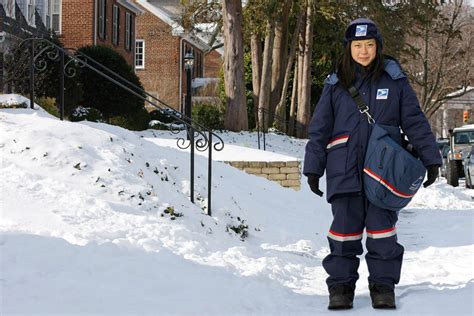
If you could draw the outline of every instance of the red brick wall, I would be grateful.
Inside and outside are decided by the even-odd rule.
[[[215,50],[205,55],[205,60],[204,77],[208,77],[217,78],[219,77],[219,72],[222,66],[223,62],[221,55]]]
[[[145,42],[145,69],[136,69],[136,72],[140,79],[146,91],[157,97],[175,109],[179,110],[179,53],[180,38],[172,35],[172,30],[170,26],[146,10],[145,13],[137,17],[136,32],[136,39],[143,39]]]
[[[87,45],[92,45],[93,41],[93,22],[94,0],[69,0],[65,1],[62,1],[61,35],[59,37],[64,46],[70,48],[76,48]]]
[[[134,57],[135,37],[133,23],[136,23],[136,19],[135,14],[120,5],[115,1],[107,0],[107,13],[106,32],[106,36],[105,40],[101,39],[97,36],[97,45],[103,45],[108,46],[112,48],[119,53],[126,59],[128,63],[134,67]],[[132,13],[132,46],[130,51],[125,49],[125,29],[126,22],[125,20],[126,12]],[[119,40],[117,45],[113,44],[113,9],[113,5],[118,5],[119,9]]]
[[[94,0],[68,0],[62,2],[62,25],[61,34],[59,37],[64,46],[70,48],[78,48],[84,46],[93,44],[94,30]],[[97,37],[96,45],[105,45],[111,47],[122,55],[132,67],[134,64],[134,28],[132,25],[132,46],[130,51],[125,49],[125,13],[128,12],[132,14],[132,24],[136,22],[135,14],[120,5],[120,15],[119,42],[117,46],[112,43],[112,24],[113,20],[112,15],[112,6],[117,3],[112,0],[107,0],[107,26],[106,24],[107,35],[106,39],[102,40]]]

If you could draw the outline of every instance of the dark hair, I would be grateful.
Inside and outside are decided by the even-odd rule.
[[[344,52],[340,58],[337,67],[337,74],[340,84],[346,89],[353,85],[356,78],[355,75],[357,63],[353,59],[351,53],[351,46],[349,42],[345,47]],[[367,72],[367,76],[370,76],[372,81],[378,80],[382,74],[384,70],[384,56],[382,52],[382,45],[376,39],[377,45],[376,54],[374,60],[365,68]]]

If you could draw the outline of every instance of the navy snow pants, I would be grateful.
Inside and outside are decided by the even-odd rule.
[[[399,282],[404,248],[398,244],[395,225],[398,218],[397,212],[379,208],[373,205],[364,196],[343,196],[336,197],[331,201],[333,216],[333,221],[328,234],[330,253],[323,261],[323,266],[328,274],[327,284],[329,288],[335,284],[349,282],[355,284],[359,276],[358,272],[359,260],[357,256],[363,254],[362,241],[364,227],[368,236],[366,242],[367,253],[365,257],[368,267],[370,283],[382,283],[392,287]]]

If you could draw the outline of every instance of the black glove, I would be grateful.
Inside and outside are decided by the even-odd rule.
[[[323,196],[323,192],[320,190],[319,189],[319,176],[314,174],[307,174],[307,181],[309,185],[312,192],[321,197]]]
[[[439,165],[429,165],[431,166],[427,166],[427,179],[423,184],[424,188],[428,187],[429,186],[434,183],[438,176],[439,172]]]

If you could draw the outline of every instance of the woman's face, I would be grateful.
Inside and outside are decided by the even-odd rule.
[[[376,54],[376,39],[367,39],[365,40],[356,40],[351,42],[351,55],[354,61],[365,67],[369,65],[375,58]]]

